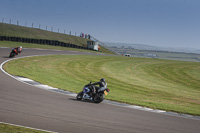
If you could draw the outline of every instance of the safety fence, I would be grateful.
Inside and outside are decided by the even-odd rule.
[[[55,40],[39,39],[24,38],[20,37],[16,37],[4,36],[0,36],[0,41],[12,41],[16,42],[31,43],[37,44],[48,45],[57,46],[68,47],[72,48],[85,49],[92,50],[86,47],[81,46],[74,44],[62,42]]]

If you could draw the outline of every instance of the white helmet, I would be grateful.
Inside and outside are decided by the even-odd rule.
[[[19,47],[22,48],[22,46]]]

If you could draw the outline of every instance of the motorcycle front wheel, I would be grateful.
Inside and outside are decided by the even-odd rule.
[[[76,100],[81,100],[83,96],[83,91],[81,91],[81,92],[77,94],[76,98],[78,99]]]

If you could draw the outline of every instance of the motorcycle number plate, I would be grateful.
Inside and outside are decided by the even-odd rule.
[[[105,90],[104,93],[106,95],[109,93]]]

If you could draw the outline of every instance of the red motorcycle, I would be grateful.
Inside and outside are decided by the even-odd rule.
[[[21,53],[22,49],[21,45],[20,47],[19,47],[12,49],[12,51],[10,53],[9,58],[12,58]]]

